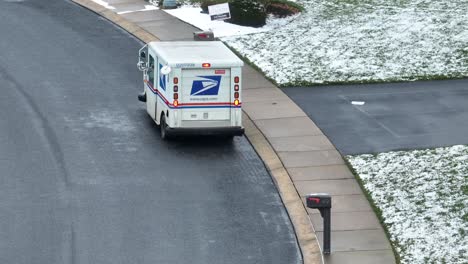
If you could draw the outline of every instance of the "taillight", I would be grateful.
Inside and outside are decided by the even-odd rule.
[[[237,76],[235,76],[234,79],[234,84],[235,82],[234,89],[234,99],[235,97],[234,104],[235,106],[239,106],[240,103],[239,98],[239,86],[240,78]]]
[[[177,107],[179,103],[178,102],[178,86],[176,85],[174,85],[173,88],[174,93],[173,94],[173,98],[174,100],[173,104],[176,108]],[[174,84],[177,84],[178,82],[178,78],[176,77],[174,77],[173,82],[174,80]]]
[[[211,64],[209,63],[203,63],[202,66],[204,68],[210,68],[211,66]]]

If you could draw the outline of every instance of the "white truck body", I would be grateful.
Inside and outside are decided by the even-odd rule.
[[[146,96],[146,108],[148,113],[152,118],[168,135],[186,133],[242,135],[244,130],[242,126],[241,94],[242,90],[241,82],[242,78],[241,73],[243,62],[220,41],[186,41],[184,42],[152,42],[140,50],[140,60],[139,65],[146,63],[143,69],[144,88]],[[146,52],[145,56],[141,56],[142,52]]]

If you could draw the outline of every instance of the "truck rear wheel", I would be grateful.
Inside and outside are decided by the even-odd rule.
[[[167,125],[165,119],[165,115],[163,114],[161,115],[160,128],[160,133],[161,139],[166,140],[168,138],[167,131]]]

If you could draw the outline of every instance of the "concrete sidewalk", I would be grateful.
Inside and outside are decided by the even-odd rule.
[[[304,258],[304,263],[322,263],[322,258],[316,242],[322,243],[322,220],[317,210],[306,210],[304,204],[306,194],[314,192],[328,192],[333,196],[332,213],[332,254],[325,257],[325,263],[387,264],[396,263],[391,247],[379,222],[357,182],[345,164],[341,156],[328,139],[307,115],[286,95],[247,64],[243,70],[243,108],[248,118],[245,119],[246,135],[265,163],[273,177],[293,223]],[[185,40],[192,40],[192,33],[198,29],[160,10],[140,11],[150,4],[142,0],[105,0],[113,10],[106,8],[88,0],[73,0],[78,3],[107,18],[145,42],[160,40],[164,41]]]

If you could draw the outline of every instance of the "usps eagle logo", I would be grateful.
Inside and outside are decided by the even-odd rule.
[[[223,76],[196,76],[199,78],[204,78],[200,80],[194,80],[192,85],[191,94],[193,96],[197,96],[218,95],[219,91],[220,84],[221,78]]]

